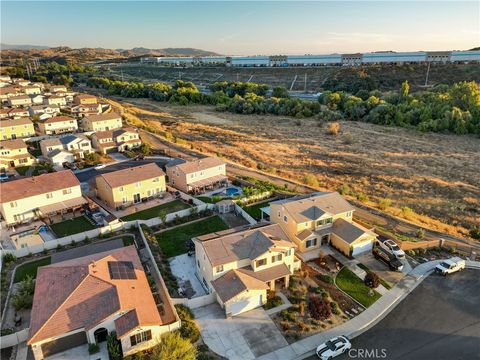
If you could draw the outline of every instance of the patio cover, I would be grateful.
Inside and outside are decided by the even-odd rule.
[[[83,197],[79,197],[77,198],[71,199],[44,206],[39,207],[39,211],[44,215],[63,210],[67,210],[87,203],[89,202]]]
[[[193,188],[202,188],[218,182],[225,181],[227,181],[227,176],[223,175],[216,175],[205,179],[197,181],[187,184]]]

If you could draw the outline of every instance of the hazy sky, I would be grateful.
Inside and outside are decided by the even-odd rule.
[[[467,49],[480,45],[480,1],[376,1],[291,1],[273,2],[195,1],[191,2],[133,1],[70,1],[56,2],[34,1],[5,1],[1,0],[1,42],[8,44],[28,44],[54,46],[119,48],[145,47],[152,48],[175,47],[193,47],[225,54],[296,54],[394,50],[399,51]]]

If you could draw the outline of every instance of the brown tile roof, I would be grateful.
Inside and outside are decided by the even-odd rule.
[[[114,250],[65,261],[39,268],[37,276],[32,311],[28,345],[55,336],[61,336],[70,331],[83,328],[88,330],[94,327],[109,317],[121,311],[130,315],[117,322],[124,333],[134,322],[134,317],[129,313],[134,309],[139,326],[150,326],[168,324],[158,311],[145,274],[134,245]],[[127,261],[132,263],[136,279],[111,279],[109,269],[109,262]]]
[[[30,118],[28,117],[19,117],[21,118],[13,119],[1,119],[0,122],[0,127],[17,126],[22,125],[33,124]]]
[[[79,186],[80,183],[71,170],[63,170],[63,171],[44,174],[37,176],[15,180],[3,183],[0,184],[1,196],[0,194],[1,202],[4,203],[9,202],[33,196],[55,191],[74,186]]]
[[[13,96],[8,99],[13,100],[22,100],[29,99],[30,101],[30,97],[26,95],[16,95],[18,96]]]
[[[117,334],[118,337],[121,337],[132,330],[139,326],[139,322],[136,310],[132,309],[114,321]]]
[[[80,99],[90,99],[94,98],[96,99],[97,97],[93,95],[87,94],[81,93],[83,94],[79,94],[75,95],[75,98]]]
[[[28,113],[28,110],[15,108],[13,109],[9,109],[8,113],[10,114],[17,113],[26,113],[24,112]]]
[[[264,282],[267,282],[281,278],[288,275],[292,274],[287,265],[283,263],[264,269],[263,270],[255,271],[250,267],[243,268],[237,269],[245,274]]]
[[[365,228],[360,225],[355,223],[351,223],[343,219],[338,219],[333,222],[332,232],[348,243],[350,244],[365,234],[376,236],[373,232]]]
[[[225,164],[225,162],[219,158],[215,157],[208,157],[202,159],[191,161],[176,165],[176,167],[184,173],[187,174],[199,171],[208,169]]]
[[[344,199],[341,195],[336,192],[326,192],[324,193],[317,193],[311,194],[297,198],[276,201],[272,204],[281,204],[283,207],[297,223],[307,222],[309,221],[316,220],[325,214],[335,215],[355,210],[355,208]]]
[[[63,146],[59,138],[51,138],[49,139],[45,139],[40,141],[40,144],[45,146],[46,147],[51,146],[55,146],[59,145]]]
[[[85,117],[85,119],[91,122],[95,122],[100,121],[117,119],[121,119],[121,115],[117,114],[112,112],[113,113],[107,113],[95,115],[93,115]]]
[[[236,296],[247,290],[268,290],[266,283],[251,276],[241,271],[241,269],[236,269],[229,271],[220,277],[212,281],[211,283],[217,294],[224,303]]]
[[[108,139],[112,138],[113,140],[113,131],[111,130],[107,130],[105,131],[99,131],[95,132],[92,136],[94,135],[98,139]]]
[[[62,99],[65,97],[61,95],[51,95],[47,97],[49,98],[47,99]]]
[[[165,176],[165,173],[154,163],[150,163],[144,165],[133,167],[112,172],[100,175],[111,188],[115,188],[121,186],[159,177]]]
[[[55,117],[51,117],[42,121],[44,123],[55,123],[68,121],[75,120],[76,123],[76,119],[72,117],[66,116],[53,116]]]
[[[239,260],[245,259],[249,259],[253,260],[273,247],[295,247],[278,224],[271,224],[266,226],[244,230],[219,236],[212,238],[212,234],[208,234],[200,237],[194,238],[200,242],[213,266],[220,265]]]
[[[26,148],[27,146],[25,142],[21,139],[15,139],[11,140],[5,140],[0,142],[0,149],[8,149],[12,150]]]
[[[304,229],[303,231],[299,232],[296,236],[298,239],[303,240],[307,238],[314,233],[312,231],[308,229]]]

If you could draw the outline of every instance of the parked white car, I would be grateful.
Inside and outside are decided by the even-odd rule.
[[[339,337],[333,338],[322,344],[317,347],[316,353],[319,358],[323,360],[329,360],[341,354],[346,352],[351,349],[351,344],[347,337],[343,336],[337,336]]]
[[[465,269],[465,260],[462,259],[457,257],[455,257],[450,259],[442,261],[442,262],[435,267],[435,272],[436,272],[444,276]]]
[[[396,242],[391,239],[379,237],[379,245],[399,259],[404,259],[405,257],[405,252],[398,246]]]

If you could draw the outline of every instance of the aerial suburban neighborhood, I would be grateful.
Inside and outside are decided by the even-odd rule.
[[[0,297],[1,311],[0,358],[8,360],[208,360],[389,359],[425,360],[477,359],[480,355],[480,59],[478,4],[445,1],[427,6],[418,2],[319,2],[196,2],[188,3],[112,1],[102,3],[30,1],[27,14],[19,2],[2,2],[2,42],[0,46]],[[214,35],[211,24],[221,26]],[[412,18],[408,30],[403,20]]]

